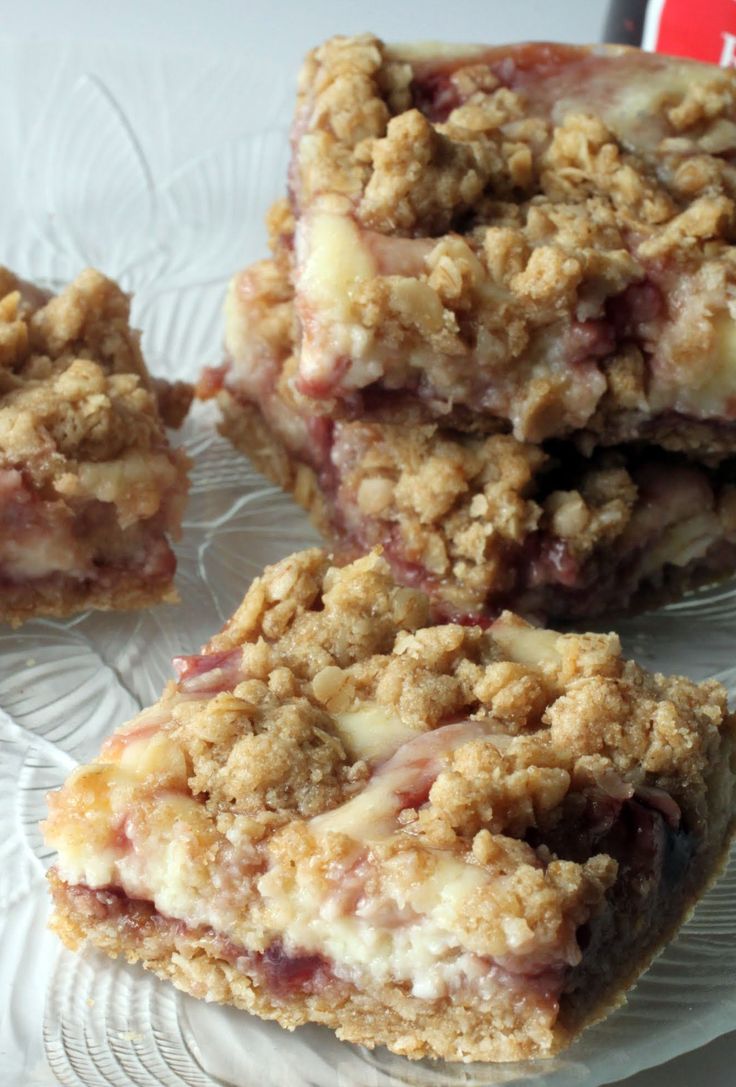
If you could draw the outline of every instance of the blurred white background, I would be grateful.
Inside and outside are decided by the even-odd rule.
[[[600,39],[609,0],[429,0],[414,4],[399,0],[213,0],[127,0],[116,3],[93,3],[88,0],[32,0],[22,3],[0,0],[2,34],[41,39],[120,41],[128,45],[204,49],[223,54],[272,54],[282,60],[285,78],[294,81],[297,64],[305,50],[331,34],[370,30],[389,40],[431,39],[496,43],[524,39],[539,39],[590,42]],[[736,1035],[730,1035],[658,1069],[645,1072],[625,1082],[625,1087],[692,1087],[699,1082],[710,1087],[732,1087],[736,1082]]]
[[[212,47],[224,51],[276,49],[292,69],[306,49],[332,33],[352,33],[368,30],[391,40],[428,39],[499,42],[529,38],[586,42],[599,40],[608,0],[424,0],[420,4],[397,0],[198,0],[123,0],[117,3],[98,3],[87,0],[32,0],[22,3],[0,0],[0,11],[7,11],[3,31],[50,37],[111,38],[139,44],[149,41],[174,46]]]

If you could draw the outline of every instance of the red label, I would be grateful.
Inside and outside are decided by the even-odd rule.
[[[650,0],[647,9],[642,44],[644,48],[655,52],[694,58],[728,67],[736,67],[736,0]]]

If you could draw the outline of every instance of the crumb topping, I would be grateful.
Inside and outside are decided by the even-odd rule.
[[[378,543],[386,536],[387,526],[403,560],[417,563],[438,581],[452,580],[453,586],[443,585],[443,597],[460,612],[490,598],[499,599],[518,586],[515,562],[528,542],[543,533],[548,540],[562,541],[580,565],[598,549],[622,536],[631,522],[639,491],[625,468],[589,467],[581,476],[577,490],[572,478],[564,490],[550,490],[544,483],[544,469],[552,464],[540,447],[519,443],[508,435],[461,439],[445,436],[434,426],[405,427],[394,424],[353,423],[337,430],[333,456],[341,471],[338,499],[347,529]]]
[[[2,391],[0,402],[0,440],[6,463],[19,462],[30,474],[51,473],[66,461],[112,461],[126,448],[152,449],[165,444],[154,397],[140,351],[138,334],[129,327],[129,300],[116,285],[94,270],[88,270],[58,296],[50,297],[25,287],[4,269],[5,284],[10,288],[0,298],[0,342],[6,346],[0,355]]]
[[[153,395],[141,384],[138,375],[128,373],[108,375],[98,363],[80,358],[47,368],[36,365],[33,376],[5,395],[0,410],[0,445],[5,455],[29,463],[44,456],[51,459],[56,452],[63,457],[91,461],[112,460],[131,444],[148,448],[159,439],[160,427],[155,411]]]

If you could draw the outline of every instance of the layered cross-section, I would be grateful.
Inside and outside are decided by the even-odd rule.
[[[519,441],[510,434],[451,430],[425,418],[421,406],[406,396],[382,397],[361,417],[329,420],[315,413],[313,400],[298,393],[298,326],[293,303],[289,217],[282,205],[273,213],[275,259],[252,266],[234,279],[228,296],[226,343],[229,361],[225,370],[209,375],[209,392],[218,387],[225,434],[263,471],[310,510],[321,530],[348,555],[380,546],[399,580],[428,592],[438,617],[461,619],[494,616],[505,606],[526,614],[568,618],[639,607],[677,595],[691,585],[724,576],[736,567],[736,465],[732,456],[707,464],[644,442],[589,448],[568,439],[538,445]]]
[[[736,134],[736,78],[733,71],[613,46],[583,47],[540,43],[498,47],[395,47],[369,36],[332,39],[309,55],[300,76],[289,190],[296,219],[296,295],[301,337],[295,379],[323,415],[359,415],[382,398],[409,393],[427,418],[452,426],[491,428],[501,419],[519,440],[537,441],[583,431],[605,445],[643,436],[673,450],[732,451],[736,415],[734,210]]]
[[[34,615],[63,615],[85,608],[131,608],[176,598],[172,585],[176,562],[168,538],[178,535],[187,486],[187,457],[169,446],[163,422],[179,425],[192,396],[187,386],[152,382],[140,352],[139,334],[129,327],[129,298],[102,274],[88,269],[54,298],[0,268],[0,618],[16,623]]]
[[[387,563],[374,554],[338,569],[318,550],[287,558],[256,581],[226,627],[197,655],[177,659],[177,675],[158,703],[112,735],[95,761],[75,771],[61,791],[51,796],[46,838],[60,855],[51,875],[55,929],[72,948],[86,941],[137,962],[198,997],[229,1003],[292,1028],[307,1021],[327,1024],[342,1038],[407,1054],[458,1060],[501,1060],[551,1054],[617,1002],[717,871],[731,834],[734,726],[721,685],[655,676],[622,658],[616,636],[566,635],[536,629],[507,613],[487,630],[451,624],[426,628],[427,600],[420,592],[394,584]]]

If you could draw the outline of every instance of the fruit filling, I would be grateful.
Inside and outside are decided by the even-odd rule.
[[[153,584],[170,582],[177,564],[165,534],[170,525],[178,521],[181,504],[181,477],[175,462],[162,455],[139,466],[146,476],[144,486],[152,491],[158,485],[158,493],[150,516],[121,525],[120,520],[129,518],[111,498],[113,489],[118,485],[112,481],[119,471],[128,502],[134,475],[119,464],[110,469],[110,483],[96,481],[85,495],[67,501],[63,495],[51,493],[46,497],[26,481],[17,469],[0,470],[0,518],[4,531],[0,544],[0,580],[6,587],[61,584],[73,580],[81,585],[114,580],[116,572],[125,571]],[[95,495],[99,493],[105,496],[101,502]]]

